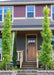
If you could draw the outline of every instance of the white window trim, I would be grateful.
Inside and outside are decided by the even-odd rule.
[[[35,17],[35,5],[27,5],[26,8],[26,18],[29,19],[34,19]],[[27,17],[27,6],[34,6],[34,17]]]
[[[1,5],[0,7],[2,7],[2,21],[0,21],[1,22],[3,22],[3,7]]]
[[[14,19],[14,6],[1,6],[0,7],[2,7],[2,21],[0,21],[0,23],[3,22],[4,22],[4,7],[12,7],[13,11],[12,9],[12,23]]]
[[[52,18],[52,6],[54,6],[54,5],[51,5],[51,21],[53,21],[54,23],[54,20]]]

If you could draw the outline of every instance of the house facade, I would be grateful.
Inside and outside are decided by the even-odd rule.
[[[2,41],[2,36],[1,32],[3,28],[3,25],[2,25],[4,21],[5,14],[10,7],[10,10],[12,10],[12,15],[11,15],[13,23],[12,28],[12,32],[13,40],[12,47],[11,56],[13,55],[13,51],[14,37],[16,31],[17,33],[17,40],[16,38],[17,42],[17,56],[18,54],[17,59],[17,63],[21,62],[20,63],[21,67],[23,62],[38,62],[37,57],[40,51],[40,45],[42,45],[42,41],[41,32],[43,28],[42,29],[42,24],[44,17],[43,12],[43,8],[47,5],[49,9],[50,7],[49,21],[50,19],[50,27],[52,31],[53,35],[54,33],[54,0],[44,0],[46,1],[40,0],[11,0],[7,1],[0,1],[0,41]],[[2,49],[1,44],[0,42],[0,61],[2,61],[2,51],[1,53]],[[54,39],[52,36],[52,44],[53,46],[52,55],[54,55]],[[37,66],[38,68],[38,63]]]

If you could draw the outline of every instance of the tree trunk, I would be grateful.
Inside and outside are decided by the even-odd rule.
[[[45,64],[45,70],[47,70],[47,64]]]

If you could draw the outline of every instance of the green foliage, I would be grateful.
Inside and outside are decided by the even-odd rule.
[[[17,33],[15,33],[14,42],[13,53],[13,60],[14,68],[16,66],[17,54],[17,46],[16,41],[17,37]]]
[[[1,62],[0,65],[0,70],[4,70],[5,69],[5,65],[4,62]]]
[[[4,20],[4,25],[3,23],[4,27],[2,33],[2,51],[3,59],[1,65],[2,67],[2,63],[5,68],[6,63],[9,64],[10,64],[11,58],[10,54],[11,48],[12,37],[11,36],[11,24],[12,26],[11,22],[12,24],[11,19],[11,11],[9,10],[8,9],[6,15],[5,13],[6,16]]]
[[[18,70],[18,67],[16,66],[13,68],[16,70]]]
[[[40,62],[41,61],[43,65],[48,65],[51,60],[52,57],[51,56],[52,47],[51,43],[52,33],[50,27],[49,29],[50,24],[48,15],[50,10],[47,6],[45,8],[44,6],[43,12],[44,16],[43,25],[43,32],[42,30],[41,35],[43,39],[43,40],[41,48],[41,52],[38,58],[39,58]]]
[[[54,70],[54,61],[50,61],[48,65],[49,68]]]

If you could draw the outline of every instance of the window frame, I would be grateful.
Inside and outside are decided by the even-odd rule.
[[[51,42],[51,45],[54,45],[54,44],[52,44],[52,42]],[[51,37],[54,38],[54,37]],[[52,41],[52,39],[51,40]],[[54,50],[54,49],[53,50]]]
[[[2,21],[0,21],[1,22],[3,22],[3,6],[1,6],[0,7],[2,7]]]
[[[54,6],[54,5],[51,5],[51,21],[54,21],[53,18],[52,12],[53,14],[52,10],[52,6]]]
[[[14,6],[1,6],[0,7],[2,7],[2,21],[0,21],[0,22],[4,22],[4,7],[12,7],[13,11],[12,9],[12,23],[14,19]]]
[[[35,17],[35,5],[27,5],[26,8],[26,18],[30,19],[34,19]],[[34,6],[34,17],[27,17],[27,6]]]

